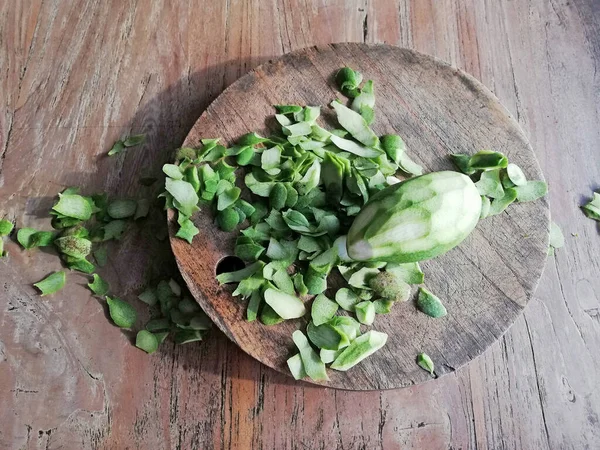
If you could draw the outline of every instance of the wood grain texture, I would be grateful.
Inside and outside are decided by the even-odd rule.
[[[410,152],[428,172],[453,169],[449,155],[453,153],[472,154],[483,148],[505,152],[510,160],[524,169],[529,179],[542,179],[542,175],[532,150],[519,126],[493,95],[472,77],[428,56],[388,45],[338,44],[294,52],[259,67],[232,84],[203,113],[184,142],[183,146],[200,147],[202,138],[222,137],[225,145],[233,145],[238,137],[253,130],[265,136],[276,132],[278,127],[271,122],[274,104],[322,105],[321,126],[336,127],[334,116],[327,106],[336,98],[342,98],[331,81],[339,67],[349,66],[363,73],[366,79],[373,79],[376,92],[376,119],[372,126],[376,134],[400,134]],[[389,335],[387,346],[348,372],[329,371],[330,380],[320,384],[350,390],[391,389],[428,381],[431,376],[414,364],[416,355],[424,351],[434,359],[438,376],[455,370],[483,352],[512,324],[533,293],[547,258],[549,215],[547,202],[516,204],[503,214],[481,222],[472,235],[457,248],[441,257],[423,263],[427,286],[442,297],[449,310],[447,317],[436,321],[417,311],[413,300],[397,306],[390,314],[378,317],[373,328]],[[174,236],[178,228],[175,215],[171,215],[171,245],[180,270],[192,293],[222,331],[245,351],[270,367],[289,375],[286,360],[296,352],[291,336],[295,329],[305,329],[306,319],[270,326],[244,320],[247,303],[231,296],[234,287],[221,287],[215,278],[217,264],[224,258],[234,254],[234,244],[239,232],[224,233],[217,229],[213,212],[204,208],[192,218],[201,232],[190,245]],[[329,289],[330,298],[335,297],[335,289]]]
[[[600,392],[598,387],[600,331],[600,238],[596,224],[582,215],[578,207],[599,185],[599,105],[600,23],[598,2],[592,0],[472,1],[466,0],[256,1],[124,2],[0,1],[0,212],[22,225],[48,229],[47,210],[56,191],[73,184],[139,197],[155,193],[138,187],[137,176],[155,174],[183,141],[198,116],[224,88],[261,63],[295,49],[344,41],[386,42],[434,55],[472,74],[494,93],[524,128],[552,191],[549,198],[553,219],[565,230],[566,246],[548,263],[534,298],[507,333],[481,356],[452,374],[418,386],[382,392],[344,392],[296,383],[251,359],[217,331],[203,344],[176,347],[167,345],[150,358],[132,346],[128,337],[109,324],[102,305],[88,295],[83,279],[73,275],[59,297],[39,298],[30,284],[59,267],[56,257],[39,251],[23,252],[13,243],[6,245],[11,257],[0,261],[0,448],[17,449],[229,448],[392,449],[592,449],[599,443]],[[153,242],[134,232],[112,251],[103,274],[123,297],[132,300],[145,282],[174,264],[167,243]],[[148,132],[148,145],[114,159],[102,157],[117,137],[132,131]],[[148,232],[165,224],[160,213]]]

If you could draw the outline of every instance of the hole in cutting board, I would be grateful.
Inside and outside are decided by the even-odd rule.
[[[240,258],[236,256],[226,256],[217,263],[216,270],[216,275],[219,275],[223,273],[236,271],[244,268],[245,266],[244,262]]]

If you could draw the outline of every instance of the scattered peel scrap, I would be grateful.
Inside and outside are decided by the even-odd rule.
[[[119,240],[129,222],[147,217],[150,209],[150,201],[146,199],[135,200],[125,199],[116,199],[109,202],[108,196],[103,193],[87,197],[79,194],[79,188],[69,187],[59,194],[59,199],[50,213],[54,216],[52,226],[58,231],[38,231],[32,228],[22,228],[18,230],[16,238],[23,248],[28,249],[44,246],[53,245],[58,251],[61,258],[67,267],[92,275],[92,281],[87,285],[95,295],[106,298],[111,318],[116,325],[123,328],[131,328],[136,324],[137,313],[134,307],[125,301],[107,295],[110,289],[108,283],[95,273],[96,266],[86,259],[92,253],[98,266],[104,266],[107,261],[107,247],[102,242],[112,239]],[[211,326],[211,322],[198,305],[190,299],[189,294],[184,294],[180,285],[172,279],[161,281],[156,289],[148,288],[138,298],[150,306],[159,304],[161,317],[150,320],[146,326],[147,330],[140,330],[135,344],[148,353],[153,353],[169,334],[173,334],[175,342],[182,344],[201,340]],[[41,291],[42,296],[57,292],[65,285],[65,273],[60,271],[33,285]],[[12,223],[0,220],[0,232],[8,234],[12,231]],[[130,146],[137,145],[141,140],[139,136],[126,142]],[[0,255],[4,252],[0,244]]]
[[[50,295],[56,293],[64,287],[66,281],[66,277],[65,272],[59,271],[50,275],[44,279],[34,284],[40,291],[42,296]]]
[[[420,353],[417,357],[417,364],[422,368],[428,372],[430,373],[430,375],[434,376],[434,364],[431,358],[425,353]]]
[[[443,317],[447,315],[447,311],[440,299],[424,287],[420,287],[417,302],[417,306],[420,311],[424,313],[433,318],[439,318]]]
[[[88,286],[93,293],[98,296],[103,297],[107,295],[109,291],[110,287],[108,283],[104,280],[97,274],[92,274],[93,278],[92,282],[88,283]]]
[[[585,215],[589,218],[600,222],[600,194],[594,191],[593,195],[593,199],[589,202],[581,207]]]
[[[555,222],[551,222],[550,226],[549,239],[549,247],[548,251],[549,255],[553,255],[555,250],[555,249],[563,247],[565,243],[564,236],[561,229]]]

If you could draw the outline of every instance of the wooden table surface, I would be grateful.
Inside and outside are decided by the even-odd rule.
[[[600,3],[595,0],[440,0],[201,1],[7,1],[0,1],[0,213],[22,226],[49,229],[48,210],[57,192],[70,185],[84,186],[84,191],[148,198],[158,189],[139,186],[139,176],[158,176],[201,112],[223,89],[256,65],[294,49],[343,41],[387,42],[437,56],[472,74],[490,88],[517,119],[530,140],[549,183],[551,211],[566,235],[566,246],[549,259],[539,287],[525,311],[508,332],[482,356],[453,373],[416,387],[380,392],[345,392],[298,383],[252,360],[215,329],[205,342],[178,346],[167,344],[150,357],[131,345],[131,336],[110,324],[103,305],[89,294],[85,277],[69,273],[66,289],[51,297],[39,297],[31,284],[61,266],[56,255],[38,250],[24,252],[14,242],[6,245],[10,257],[0,260],[0,448],[5,449],[337,449],[592,449],[600,446],[600,234],[596,223],[584,217],[578,208],[600,184]],[[110,249],[109,264],[101,271],[121,297],[132,300],[148,281],[175,268],[167,242],[154,239],[166,226],[158,212]],[[146,132],[148,143],[111,159],[104,155],[116,139],[131,132]]]

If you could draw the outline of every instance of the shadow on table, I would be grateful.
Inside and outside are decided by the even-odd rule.
[[[108,158],[105,152],[96,159],[97,172],[90,175],[90,182],[86,184],[86,192],[106,191],[111,195],[136,198],[155,198],[163,189],[162,165],[173,160],[175,150],[180,147],[199,116],[216,97],[230,84],[253,68],[270,60],[266,57],[230,61],[190,74],[143,103],[135,115],[121,130],[122,135],[115,135],[114,139],[130,134],[146,133],[147,139],[143,147],[131,148],[119,155]],[[182,283],[168,240],[166,216],[158,200],[147,219],[134,223],[120,242],[109,242],[108,264],[98,272],[111,284],[111,292],[134,305],[139,316],[137,329],[141,329],[149,317],[148,308],[135,297],[148,285],[155,285],[158,280],[173,277]],[[233,377],[256,379],[260,371],[269,371],[271,381],[280,384],[295,384],[294,380],[265,367],[244,353],[224,336],[218,329],[212,329],[203,342],[174,346],[169,339],[161,346],[158,357],[176,359],[174,367],[190,372],[208,371],[219,374],[226,372]],[[231,361],[243,361],[241,365],[253,367],[250,374],[233,373]],[[144,186],[138,183],[141,177],[158,179],[152,186]],[[121,330],[134,345],[136,333],[128,330]],[[153,79],[150,75],[147,92],[151,89]],[[47,210],[48,202],[44,201],[41,209]]]

